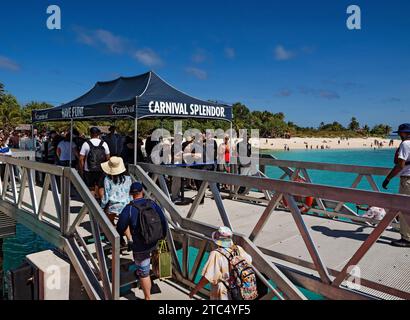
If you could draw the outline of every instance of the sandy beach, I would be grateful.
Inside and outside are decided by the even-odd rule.
[[[261,138],[259,141],[259,148],[266,150],[283,150],[288,147],[289,150],[312,149],[367,149],[380,148],[374,144],[376,139],[379,143],[381,148],[397,148],[400,144],[400,140],[394,140],[394,145],[389,147],[390,139],[382,139],[373,137],[363,138],[351,138],[347,140],[343,140],[335,138],[302,138],[294,137],[296,138],[286,139],[279,138],[267,139]],[[258,146],[256,141],[250,141],[254,146]]]

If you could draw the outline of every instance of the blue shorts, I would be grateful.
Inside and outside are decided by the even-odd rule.
[[[133,255],[136,268],[135,274],[139,277],[141,278],[145,278],[150,276],[151,252],[134,252]]]

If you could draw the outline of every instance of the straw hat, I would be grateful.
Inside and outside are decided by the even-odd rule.
[[[118,175],[125,172],[126,170],[122,157],[118,157],[112,156],[109,161],[102,163],[101,166],[104,172],[109,175]]]
[[[212,238],[214,242],[217,246],[225,248],[229,248],[233,246],[232,236],[233,236],[232,230],[228,227],[222,226],[216,231],[212,233]]]

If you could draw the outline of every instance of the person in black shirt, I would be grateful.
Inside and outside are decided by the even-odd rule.
[[[175,135],[175,138],[171,148],[171,163],[175,165],[181,164],[185,163],[183,161],[183,142],[182,144],[183,137],[181,133]],[[175,202],[178,198],[180,193],[181,183],[181,178],[179,177],[172,177],[171,192],[171,200]]]
[[[122,146],[121,159],[122,157],[124,162],[125,164],[127,168],[129,164],[134,164],[134,153],[135,143],[134,132],[136,131],[132,131],[130,134],[125,137],[123,147]],[[142,151],[142,147],[144,144],[143,140],[141,138],[137,138],[137,162],[143,162],[146,160]]]
[[[203,156],[203,162],[207,164],[204,167],[205,170],[214,171],[216,166],[218,146],[217,143],[213,137],[213,135],[211,131],[207,131],[205,137],[203,147],[204,147]]]
[[[237,157],[237,159],[239,167],[239,174],[242,174],[246,172],[245,168],[249,168],[251,165],[251,161],[250,157],[252,156],[252,147],[250,143],[249,144],[249,139],[247,135],[243,135],[243,140],[236,145]]]
[[[149,135],[146,140],[145,145],[145,149],[147,156],[147,162],[148,162],[152,163],[151,156],[152,151],[156,145],[160,143],[160,141],[153,141],[151,135]]]
[[[103,140],[108,144],[111,156],[119,156],[122,154],[122,150],[124,146],[124,140],[122,136],[117,133],[116,132],[116,127],[114,126],[110,126],[109,129],[109,133],[103,137]]]

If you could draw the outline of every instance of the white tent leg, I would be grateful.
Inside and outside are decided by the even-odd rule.
[[[73,141],[73,119],[71,119],[70,124],[70,148],[69,165],[70,169],[72,166],[72,159],[73,161],[72,157]]]
[[[136,117],[134,125],[134,165],[138,164],[137,163],[137,156],[138,140],[137,142],[138,136],[138,121]]]

